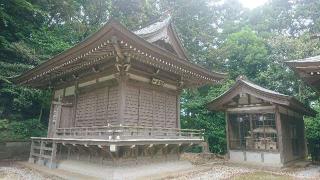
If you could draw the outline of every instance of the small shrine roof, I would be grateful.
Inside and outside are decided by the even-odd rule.
[[[225,109],[228,107],[224,106],[232,101],[232,99],[240,94],[248,94],[262,100],[270,103],[275,104],[281,105],[302,113],[306,115],[314,116],[316,113],[314,110],[307,106],[306,106],[302,103],[293,97],[274,91],[265,88],[251,82],[242,76],[240,76],[232,87],[226,91],[218,97],[209,103],[208,102],[208,106],[209,110],[227,110]]]

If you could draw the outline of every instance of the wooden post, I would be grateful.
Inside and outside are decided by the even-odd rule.
[[[48,167],[52,169],[52,168],[56,168],[57,166],[57,161],[56,157],[57,149],[57,144],[54,142],[52,142],[52,144],[51,157],[49,161]]]
[[[76,114],[77,110],[78,98],[79,93],[78,86],[79,85],[78,80],[75,81],[75,85],[74,100],[74,107],[73,118],[72,127],[76,127]]]
[[[228,112],[225,112],[225,116],[226,128],[225,126],[226,130],[226,134],[227,148],[227,158],[230,159],[230,151],[229,153],[230,148],[230,144],[229,129],[229,125]]]
[[[33,159],[34,147],[34,141],[35,140],[31,139],[31,147],[30,151],[29,160],[28,162],[30,163],[34,163],[35,161],[34,157]]]
[[[306,141],[305,132],[305,126],[303,116],[301,116],[301,119],[298,115],[298,119],[301,123],[300,129],[301,127],[302,129],[302,134],[303,138],[302,136],[303,142],[303,146],[304,146],[303,148],[304,158],[308,156],[307,139]]]
[[[45,145],[43,140],[40,140],[40,151],[37,163],[39,165],[44,165],[44,156],[43,158],[44,152],[44,147]]]
[[[140,126],[141,126],[140,117],[140,110],[141,96],[141,89],[139,86],[138,91],[138,105],[137,109],[138,113],[137,112],[138,118],[138,120],[137,125]]]
[[[54,112],[54,106],[56,105],[52,104],[51,103],[49,118],[48,128],[48,132],[47,137],[49,138],[53,137],[53,112],[54,114],[53,110]]]
[[[119,72],[118,80],[119,88],[119,98],[118,102],[119,104],[118,113],[118,117],[119,123],[123,125],[124,123],[124,114],[126,103],[125,99],[126,97],[126,91],[127,75],[125,72]]]
[[[61,117],[61,112],[62,104],[59,100],[59,102],[54,102],[53,104],[54,108],[53,109],[54,113],[53,111],[53,116],[54,116],[56,117],[52,117],[52,136],[53,138],[56,134],[56,129],[59,128],[59,125]]]
[[[180,129],[181,128],[180,115],[180,102],[181,90],[179,90],[177,95],[176,102],[177,100],[176,105],[177,111],[176,109],[177,117],[176,115],[177,119],[177,128]]]
[[[155,115],[154,103],[155,91],[153,88],[152,91],[152,135],[154,135],[154,129],[153,128],[155,128],[155,123],[154,120],[155,122],[154,113]]]
[[[139,147],[137,144],[134,150],[135,152],[135,156],[136,164],[138,164],[138,157],[139,151]]]
[[[284,153],[283,144],[282,131],[281,118],[279,108],[277,105],[275,109],[276,115],[276,124],[277,134],[278,140],[278,144],[280,155],[281,163],[284,163]]]
[[[250,119],[250,124],[251,138],[250,147],[251,145],[250,149],[255,148],[251,146],[254,146],[253,141],[254,143],[254,139],[253,126],[253,121],[251,113],[249,117]]]

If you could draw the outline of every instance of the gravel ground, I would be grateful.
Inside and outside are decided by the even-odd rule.
[[[230,164],[227,163],[223,164],[205,164],[200,166],[196,166],[193,170],[181,172],[161,179],[172,180],[170,179],[185,180],[189,179],[194,180],[206,180],[208,179],[213,180],[236,179],[252,179],[249,177],[264,176],[266,177],[261,177],[261,179],[270,179],[267,176],[271,178],[272,176],[269,175],[276,175],[273,177],[279,177],[279,179],[311,179],[320,180],[320,166],[311,166],[304,168],[296,168],[278,169],[270,170],[243,166]],[[251,175],[255,174],[255,176]],[[240,177],[242,178],[237,178]]]
[[[257,175],[252,177],[260,177],[260,175],[276,175],[280,177],[284,177],[283,179],[320,179],[320,166],[311,165],[305,168],[291,168],[271,170],[259,169],[256,168],[237,165],[225,163],[220,161],[216,162],[211,161],[200,165],[195,165],[194,168],[183,171],[179,171],[173,174],[167,176],[157,177],[153,177],[156,179],[163,179],[167,180],[171,179],[184,180],[204,180],[211,179],[209,180],[228,179],[248,179],[245,177],[249,177],[253,174]],[[50,179],[57,180],[61,179],[54,176],[49,176],[45,174],[23,167],[13,162],[7,163],[9,162],[4,163],[0,161],[0,180],[48,180]],[[153,179],[152,175],[149,179]]]
[[[59,180],[60,178],[49,176],[45,175],[33,170],[26,168],[23,167],[19,165],[14,162],[10,161],[0,161],[0,180]]]
[[[181,180],[185,180],[189,179],[194,180],[203,180],[212,179],[210,180],[217,179],[227,179],[233,177],[233,176],[242,174],[247,173],[254,172],[255,170],[247,168],[235,167],[231,167],[224,165],[214,165],[214,166],[210,168],[203,171],[200,170],[200,172],[198,171],[192,172],[186,175],[179,175],[179,177],[173,177],[173,179]]]
[[[0,179],[7,180],[42,180],[49,179],[36,172],[28,170],[28,169],[21,168],[15,167],[0,167]]]

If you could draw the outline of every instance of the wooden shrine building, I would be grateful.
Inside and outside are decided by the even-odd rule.
[[[303,81],[319,94],[320,90],[320,56],[313,56],[315,57],[310,57],[303,59],[293,60],[285,62]],[[316,140],[311,141],[313,142],[309,142],[309,154],[311,155],[312,161],[320,161],[320,139]]]
[[[280,167],[296,160],[303,159],[306,155],[306,146],[303,115],[314,116],[316,112],[310,108],[305,106],[295,98],[266,89],[251,82],[240,76],[232,87],[222,95],[218,97],[208,104],[209,110],[220,111],[225,111],[226,117],[227,145],[229,160],[235,162],[241,162],[271,166],[276,166]]]
[[[91,36],[80,43],[16,78],[16,83],[36,88],[53,88],[53,93],[48,132],[47,137],[33,137],[30,158],[30,162],[48,166],[53,168],[59,165],[59,161],[66,159],[79,160],[109,165],[132,162],[135,164],[140,162],[161,160],[179,157],[179,153],[186,147],[198,144],[203,142],[202,130],[180,129],[180,95],[182,89],[217,83],[225,78],[225,74],[209,71],[189,61],[169,18],[167,18],[134,32],[130,31],[118,22],[112,20]]]
[[[286,63],[291,69],[295,71],[298,76],[302,78],[302,80],[315,90],[319,92],[320,90],[320,56],[313,56],[315,57],[311,57],[303,59],[288,61]]]

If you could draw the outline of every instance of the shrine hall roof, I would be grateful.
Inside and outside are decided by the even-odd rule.
[[[66,76],[70,76],[80,70],[91,67],[100,63],[107,61],[112,57],[119,56],[119,49],[124,56],[132,56],[134,60],[154,67],[166,71],[176,74],[187,80],[204,84],[216,83],[221,81],[226,77],[225,73],[212,72],[196,64],[189,61],[182,45],[172,25],[170,17],[158,22],[157,22],[139,30],[132,32],[115,20],[111,20],[98,31],[73,47],[57,55],[36,67],[13,79],[17,84],[23,84],[35,87],[39,86],[44,87],[49,86],[49,82],[53,79],[57,79]]]

